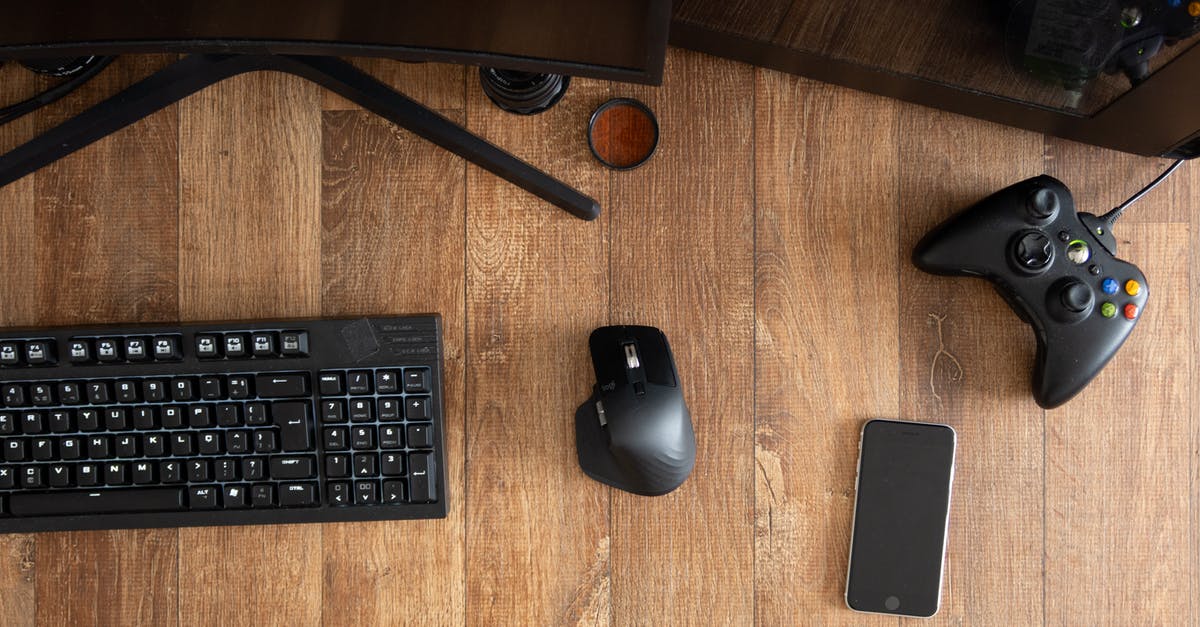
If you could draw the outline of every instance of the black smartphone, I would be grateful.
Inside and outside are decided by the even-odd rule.
[[[861,436],[856,496],[846,590],[846,603],[851,609],[866,612],[923,617],[933,616],[939,609],[957,434],[947,425],[873,419],[864,425]]]

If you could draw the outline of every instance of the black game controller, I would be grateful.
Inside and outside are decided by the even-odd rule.
[[[1200,2],[1193,0],[1008,0],[1011,12],[1006,25],[1009,53],[1032,73],[1072,89],[1078,89],[1101,73],[1124,72],[1134,86],[1149,77],[1149,61],[1166,45],[1172,45],[1200,32]]]
[[[912,253],[915,266],[932,274],[976,276],[988,279],[1023,320],[1034,328],[1038,342],[1032,389],[1037,403],[1047,409],[1062,405],[1083,389],[1101,370],[1122,345],[1142,313],[1149,293],[1145,278],[1137,267],[1115,257],[1116,241],[1109,229],[1111,222],[1088,213],[1077,213],[1070,191],[1058,180],[1044,174],[1005,188],[939,225],[922,239]]]

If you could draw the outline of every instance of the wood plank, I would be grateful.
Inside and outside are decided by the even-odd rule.
[[[1186,223],[1147,221],[1194,213],[1195,205],[1182,205],[1172,192],[1181,181],[1172,181],[1135,205],[1116,227],[1120,256],[1138,266],[1146,276],[1152,295],[1135,329],[1108,366],[1073,402],[1048,414],[1046,453],[1046,616],[1051,622],[1124,623],[1131,621],[1194,624],[1197,569],[1191,508],[1196,495],[1188,473],[1181,470],[1184,460],[1196,458],[1190,446],[1194,426],[1180,417],[1194,415],[1191,393],[1195,335],[1189,268],[1178,261],[1187,258],[1194,238]],[[1147,183],[1166,165],[1163,160],[1122,158],[1057,142],[1051,144],[1052,173],[1079,179],[1071,189],[1085,198],[1100,196],[1087,187],[1119,188],[1117,198],[1101,205],[1106,210]]]
[[[437,63],[409,63],[379,58],[364,57],[349,59],[355,66],[405,95],[432,109],[440,111],[461,111],[465,105],[465,89],[479,89],[478,69],[462,66]],[[329,91],[324,91],[322,109],[327,111],[361,109],[357,105],[337,94]]]
[[[265,73],[237,77],[218,84],[181,102],[180,311],[183,320],[285,319],[320,315],[320,228],[321,126],[319,89],[297,77]],[[322,576],[321,527],[314,524],[185,529],[180,531],[180,579],[205,585],[180,587],[180,614],[190,624],[272,623],[319,624],[321,620]]]
[[[1042,558],[1043,523],[1042,460],[1044,413],[1033,401],[1030,385],[1036,342],[1033,334],[985,280],[939,277],[921,272],[910,263],[911,250],[925,233],[952,214],[1009,185],[1042,172],[1042,136],[911,105],[901,108],[900,191],[900,415],[906,419],[948,424],[957,430],[958,440],[942,607],[933,624],[1039,624],[1043,621]]]
[[[581,472],[576,459],[573,418],[576,407],[587,398],[594,380],[586,343],[591,330],[605,324],[608,301],[608,224],[617,208],[607,202],[608,177],[589,154],[583,134],[590,113],[607,95],[607,84],[577,79],[557,106],[537,116],[519,116],[499,111],[478,89],[468,89],[468,129],[595,197],[605,209],[596,222],[582,221],[475,166],[467,166],[467,438],[467,622],[472,625],[578,623],[605,623],[610,613],[609,580],[608,493]]]
[[[888,622],[886,617],[869,618],[846,611],[844,600],[859,435],[865,419],[899,416],[899,339],[896,332],[899,266],[898,171],[898,102],[773,72],[756,71],[755,185],[757,202],[755,271],[756,363],[756,485],[755,560],[756,622],[787,625],[801,615],[821,624]]]
[[[36,554],[37,534],[6,534],[0,536],[0,591],[0,622],[18,627],[34,625],[36,609]],[[33,177],[25,177],[0,189],[0,268],[15,268],[27,265],[29,252],[36,241],[34,192]],[[37,325],[36,294],[42,288],[21,272],[0,272],[0,327],[6,328]],[[35,88],[35,82],[30,75],[11,64],[0,66],[0,83],[6,87],[5,91],[18,90],[22,93]],[[33,120],[27,117],[0,127],[0,146],[14,146],[26,134],[32,134]]]
[[[17,183],[32,188],[32,212],[26,215],[31,233],[25,245],[24,272],[12,278],[26,283],[18,290],[25,295],[20,324],[46,326],[171,320],[177,317],[176,211],[177,203],[177,110],[171,107],[66,158]],[[117,619],[130,624],[160,623],[177,615],[175,593],[177,552],[175,530],[139,530],[116,533],[81,532],[40,535],[36,552],[42,564],[36,575],[38,621],[47,622],[69,614],[84,623]],[[153,70],[158,59],[130,59],[110,67],[95,88],[108,91]],[[95,95],[80,92],[58,109],[39,112],[31,121],[40,128],[59,122]],[[100,583],[72,568],[81,564],[100,573],[127,571],[150,574],[160,586],[151,586],[139,575]]]
[[[697,458],[692,476],[674,493],[652,499],[612,490],[612,622],[658,624],[745,624],[753,621],[754,481],[753,385],[754,319],[753,99],[728,96],[754,93],[753,68],[688,52],[672,51],[668,54],[663,88],[631,87],[621,89],[656,110],[663,133],[657,156],[640,169],[612,175],[612,322],[657,326],[669,337],[697,437]]]
[[[465,391],[464,387],[466,166],[464,160],[365,111],[338,111],[324,113],[322,217],[323,229],[323,317],[438,312],[443,316],[445,458],[447,462],[449,514],[446,520],[381,522],[326,525],[323,534],[325,557],[323,614],[325,624],[461,624],[465,621],[464,520],[467,494],[464,481]],[[461,123],[462,113],[448,116]]]

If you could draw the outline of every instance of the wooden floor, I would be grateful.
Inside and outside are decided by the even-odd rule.
[[[1084,393],[1061,409],[1042,412],[1030,398],[1033,336],[985,282],[923,275],[908,260],[914,241],[945,216],[1012,182],[1044,172],[1065,180],[1083,210],[1105,211],[1152,179],[1167,163],[1108,152],[694,54],[671,51],[661,89],[578,79],[558,107],[531,119],[501,113],[482,96],[473,72],[454,67],[364,61],[363,66],[470,129],[595,196],[605,208],[601,219],[587,224],[297,78],[270,74],[236,77],[0,191],[0,324],[5,327],[440,312],[445,319],[447,450],[451,512],[443,521],[0,535],[0,624],[693,625],[897,624],[898,620],[851,613],[843,601],[859,428],[868,417],[889,417],[950,423],[960,435],[942,610],[929,624],[1060,625],[1200,624],[1200,385],[1195,374],[1198,348],[1200,166],[1188,166],[1128,213],[1118,228],[1122,256],[1142,267],[1153,291],[1145,316],[1116,358]],[[642,499],[586,479],[575,461],[572,415],[593,384],[585,339],[592,328],[611,323],[656,324],[671,338],[700,449],[692,478],[670,496]],[[663,143],[650,164],[614,174],[592,162],[583,134],[590,111],[612,95],[641,98],[659,114]],[[131,57],[66,103],[0,130],[3,150],[166,62]],[[36,81],[11,63],[0,69],[0,101],[31,93]]]

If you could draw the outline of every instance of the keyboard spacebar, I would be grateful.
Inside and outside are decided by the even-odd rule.
[[[106,513],[125,513],[184,510],[184,490],[175,488],[156,488],[98,491],[81,491],[38,494],[12,494],[9,500],[9,508],[11,516],[37,516]]]

